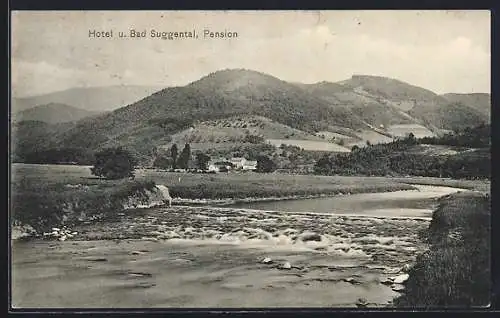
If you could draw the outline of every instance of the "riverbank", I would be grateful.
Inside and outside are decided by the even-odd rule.
[[[472,192],[454,194],[442,199],[439,208],[433,213],[433,217],[428,229],[423,232],[424,239],[430,244],[429,250],[419,256],[414,267],[409,272],[409,278],[405,285],[405,294],[395,299],[395,306],[402,307],[433,308],[440,307],[481,307],[488,306],[491,300],[491,279],[490,258],[491,252],[490,203],[490,196]]]

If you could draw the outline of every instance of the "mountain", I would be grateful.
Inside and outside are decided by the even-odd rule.
[[[459,129],[469,126],[475,126],[487,122],[488,118],[481,110],[474,106],[474,102],[459,103],[426,89],[409,84],[399,80],[379,76],[363,75],[354,75],[350,79],[335,83],[325,82],[304,86],[310,93],[330,102],[338,107],[343,107],[349,110],[360,119],[372,126],[377,127],[383,126],[387,132],[391,131],[390,127],[396,125],[400,131],[406,124],[411,133],[414,127],[419,127],[420,131],[425,128],[429,132],[439,135],[442,131]],[[482,99],[484,105],[488,105],[489,100]]]
[[[383,102],[388,102],[405,111],[409,110],[419,103],[434,103],[438,104],[443,101],[438,95],[431,91],[399,80],[380,76],[362,75],[353,75],[351,79],[337,83],[361,95],[378,99]]]
[[[486,115],[490,118],[491,114],[491,98],[490,94],[484,93],[459,94],[454,93],[449,93],[441,96],[452,102],[457,103],[461,103],[477,110]]]
[[[416,120],[411,118],[392,103],[382,100],[382,96],[371,94],[365,91],[360,87],[351,87],[345,80],[344,84],[324,82],[303,86],[308,92],[330,103],[332,107],[338,110],[342,109],[347,116],[359,118],[366,126],[371,125],[379,127],[380,125],[387,126],[394,124],[411,124],[416,123]]]
[[[12,120],[17,122],[29,120],[30,121],[39,121],[51,124],[68,122],[77,121],[83,118],[97,115],[101,112],[92,112],[67,105],[58,103],[48,103],[50,104],[36,106],[32,108],[12,114]]]
[[[271,76],[253,71],[241,70],[228,70],[216,72],[186,86],[167,88],[137,102],[104,115],[78,122],[73,129],[64,132],[60,137],[61,147],[80,142],[86,147],[96,147],[100,145],[111,145],[120,144],[125,141],[137,145],[155,144],[157,142],[165,142],[177,128],[188,128],[192,122],[228,117],[236,115],[259,115],[296,129],[312,132],[319,126],[330,124],[357,126],[364,125],[358,119],[335,110],[329,103],[292,84],[280,80]]]
[[[97,87],[79,88],[74,88],[66,90],[37,96],[18,98],[13,98],[11,109],[13,113],[18,112],[41,105],[53,103],[71,105],[77,108],[89,111],[95,111],[99,112],[106,111],[110,111],[133,103],[163,88],[154,86],[141,86],[124,85],[120,86]]]
[[[386,142],[411,132],[420,137],[435,135],[446,129],[459,129],[465,126],[475,126],[483,122],[487,117],[473,107],[453,102],[428,90],[386,77],[358,75],[338,83],[299,84],[286,82],[264,73],[241,69],[217,71],[185,86],[165,88],[135,102],[107,113],[85,118],[67,125],[50,125],[44,128],[39,124],[15,125],[16,135],[21,137],[17,143],[32,145],[32,141],[23,138],[34,139],[38,148],[82,148],[94,150],[111,146],[124,146],[143,156],[151,155],[157,147],[166,147],[173,142],[191,142],[218,147],[224,147],[231,143],[264,142],[302,145],[306,141],[308,147],[323,147],[325,143],[344,145],[348,149],[353,145],[364,145],[367,141],[371,143]]]

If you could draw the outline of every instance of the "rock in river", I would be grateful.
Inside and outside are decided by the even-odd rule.
[[[288,262],[283,263],[280,267],[280,269],[284,269],[288,270],[292,268],[291,264]]]
[[[300,235],[299,234],[299,239],[303,241],[303,242],[310,241],[321,241],[321,237],[319,234],[312,232],[305,232]]]
[[[408,280],[409,276],[408,274],[404,274],[394,277],[393,282],[396,284],[401,284],[407,280]]]
[[[403,285],[399,284],[395,284],[391,286],[392,290],[398,292],[403,291],[405,289]]]

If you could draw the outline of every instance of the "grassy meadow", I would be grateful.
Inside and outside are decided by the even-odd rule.
[[[413,189],[412,186],[386,178],[302,175],[247,173],[228,173],[210,174],[176,173],[145,169],[138,169],[135,174],[137,181],[150,181],[168,186],[172,197],[213,199],[220,198],[272,197],[300,195],[334,194],[340,192],[348,193],[382,192]],[[120,184],[125,181],[106,180],[93,177],[90,173],[90,167],[80,166],[52,165],[19,165],[15,164],[12,168],[12,191],[27,189],[37,189],[41,191],[45,188],[61,184],[73,184],[111,186]]]
[[[416,264],[409,272],[410,278],[405,284],[405,294],[396,299],[394,305],[401,307],[434,308],[439,307],[476,307],[489,305],[491,298],[491,268],[490,257],[491,253],[490,196],[471,192],[455,194],[447,198],[442,199],[439,207],[434,213],[428,230],[422,234],[430,245],[429,250],[418,256]]]

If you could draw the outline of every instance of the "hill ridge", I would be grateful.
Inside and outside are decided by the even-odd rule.
[[[175,135],[191,127],[194,123],[238,116],[262,116],[287,127],[303,132],[307,136],[314,136],[321,130],[332,138],[345,136],[349,142],[380,141],[390,140],[390,127],[396,125],[398,134],[405,134],[405,124],[410,132],[417,127],[425,134],[440,133],[444,130],[457,129],[485,121],[485,116],[472,107],[455,105],[445,98],[423,88],[411,85],[395,79],[379,80],[371,75],[368,80],[354,76],[340,84],[324,81],[313,84],[303,84],[291,83],[261,72],[239,68],[212,72],[184,86],[170,87],[155,91],[133,103],[127,104],[111,112],[80,120],[71,127],[53,128],[49,141],[44,146],[43,139],[37,139],[38,147],[56,146],[61,147],[77,146],[92,149],[118,145],[126,146],[144,154],[150,153],[155,147],[169,143]],[[263,139],[282,140],[269,135]]]

